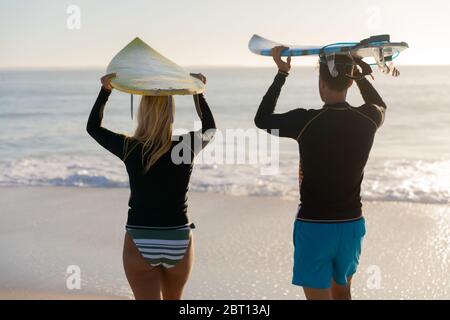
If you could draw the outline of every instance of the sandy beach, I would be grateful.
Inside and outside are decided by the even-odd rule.
[[[127,206],[128,189],[46,187],[18,187],[14,188],[0,188],[1,213],[0,218],[0,299],[131,299],[132,295],[122,268],[121,254]],[[191,220],[198,226],[195,232],[196,260],[193,273],[185,292],[184,299],[305,299],[301,289],[290,284],[292,261],[292,225],[297,203],[271,197],[242,197],[208,193],[190,193],[189,198]],[[450,214],[448,206],[389,202],[366,202],[364,208],[367,225],[367,231],[359,270],[354,279],[353,294],[354,299],[450,299],[450,282],[448,275],[450,268]],[[81,289],[70,290],[66,288],[67,268],[71,265],[79,266],[81,271]]]

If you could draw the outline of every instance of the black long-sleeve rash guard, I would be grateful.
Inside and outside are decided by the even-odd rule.
[[[307,221],[327,222],[353,220],[362,217],[362,206],[360,192],[364,169],[371,149],[376,131],[383,124],[386,106],[382,99],[367,79],[356,81],[366,104],[356,108],[345,102],[332,105],[324,105],[322,109],[295,109],[283,114],[274,113],[275,107],[286,78],[286,74],[278,73],[263,99],[256,114],[255,121],[256,126],[280,137],[289,137],[298,141],[300,156],[300,167],[303,177],[300,181],[300,209],[297,218]]]
[[[187,210],[187,192],[195,155],[211,140],[216,128],[214,118],[206,101],[202,95],[198,95],[199,107],[198,111],[202,124],[202,130],[175,137],[172,142],[171,149],[158,159],[148,172],[144,173],[144,162],[142,156],[142,143],[133,138],[113,132],[101,126],[104,108],[108,99],[110,92],[102,88],[90,114],[87,126],[87,131],[99,144],[122,160],[125,164],[129,176],[130,188],[129,208],[127,224],[132,225],[154,227],[168,227],[184,225],[188,223]],[[172,156],[172,149],[177,156],[175,160]],[[190,154],[185,155],[186,149]]]

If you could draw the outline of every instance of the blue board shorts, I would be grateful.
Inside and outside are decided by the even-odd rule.
[[[355,221],[335,223],[325,223],[307,222],[299,220],[295,222],[293,235],[294,245],[294,263],[292,284],[308,288],[325,289],[330,288],[332,279],[339,285],[346,285],[348,277],[352,276],[356,271],[359,261],[361,250],[362,241],[366,231],[364,218]]]

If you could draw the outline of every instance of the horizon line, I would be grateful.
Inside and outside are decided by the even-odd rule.
[[[93,70],[106,69],[106,67],[97,65],[73,66],[66,66],[60,65],[62,66],[0,66],[0,70],[5,71],[23,71],[30,70],[30,71],[37,70],[35,71],[42,70]],[[216,64],[194,64],[190,65],[180,65],[184,68],[230,68],[272,68],[276,67],[275,65],[271,65],[263,64],[259,65],[253,64],[232,64],[228,65]],[[395,66],[406,67],[449,67],[450,63],[448,64],[398,64]],[[299,65],[297,66],[292,66],[292,68],[315,68],[315,65]]]

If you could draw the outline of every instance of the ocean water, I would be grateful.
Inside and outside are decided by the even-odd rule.
[[[99,80],[103,70],[23,70],[19,71],[0,71],[0,186],[67,186],[90,187],[128,187],[127,177],[122,163],[99,146],[85,131],[87,118],[100,88]],[[403,67],[401,77],[396,79],[375,72],[375,84],[388,106],[385,124],[378,132],[366,170],[363,188],[363,199],[370,200],[434,203],[449,203],[450,194],[450,67]],[[196,164],[191,182],[191,190],[195,191],[257,196],[273,196],[294,199],[298,198],[298,158],[296,141],[280,138],[280,166],[278,175],[260,175],[263,164]],[[199,68],[190,71],[204,73],[208,78],[206,96],[220,129],[254,129],[253,118],[260,102],[275,74],[275,70],[267,68]],[[318,94],[316,68],[296,68],[291,73],[280,97],[277,112],[284,112],[294,108],[320,108],[322,104]],[[104,126],[112,130],[131,134],[136,123],[130,119],[129,95],[114,91],[105,110]],[[197,119],[191,97],[176,97],[176,111],[175,128],[192,130]],[[362,104],[362,100],[355,85],[347,100],[354,105]],[[226,139],[225,144],[234,144]]]

